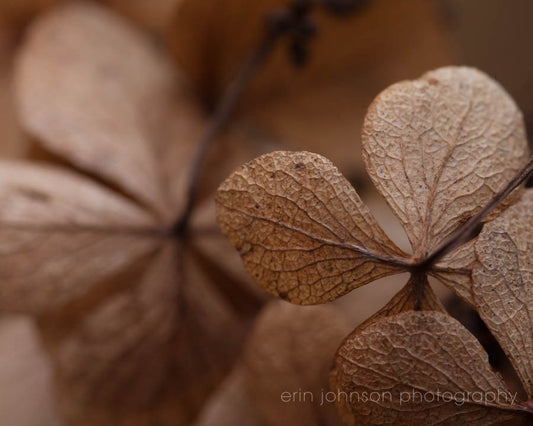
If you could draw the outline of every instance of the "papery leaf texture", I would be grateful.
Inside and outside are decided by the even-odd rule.
[[[343,342],[336,356],[334,369],[331,376],[331,387],[338,395],[338,405],[345,424],[461,424],[483,425],[496,424],[509,420],[520,421],[522,415],[511,411],[525,409],[517,401],[516,395],[509,391],[501,377],[491,370],[487,355],[479,342],[458,322],[446,314],[433,311],[408,311],[379,319],[363,328],[357,329]]]

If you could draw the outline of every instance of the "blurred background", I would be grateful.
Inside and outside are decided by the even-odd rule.
[[[309,59],[304,67],[293,67],[285,43],[280,43],[252,81],[214,151],[207,168],[215,186],[237,165],[259,153],[278,148],[307,150],[320,153],[331,159],[352,182],[384,228],[403,249],[410,250],[403,231],[369,181],[360,158],[359,133],[367,106],[380,91],[399,80],[416,78],[427,71],[444,65],[459,64],[477,67],[496,79],[513,97],[523,112],[529,133],[533,130],[533,58],[531,54],[533,2],[525,0],[506,1],[502,0],[365,0],[352,12],[337,16],[321,8],[312,17],[317,26],[317,33],[309,43]],[[227,85],[262,37],[265,13],[287,3],[282,0],[108,0],[89,2],[74,2],[55,0],[0,0],[0,157],[59,162],[39,141],[39,136],[26,127],[19,106],[19,58],[28,49],[27,39],[41,23],[72,3],[112,16],[133,31],[169,63],[201,122],[207,122]],[[0,425],[19,426],[52,426],[65,424],[55,405],[53,362],[44,348],[35,319],[27,315],[0,312]],[[332,304],[346,319],[351,329],[384,305],[405,282],[404,276],[384,279],[356,290]],[[482,338],[485,334],[477,318],[444,288],[436,284],[438,292],[462,321]],[[221,164],[220,153],[232,158],[232,151],[223,144],[244,144],[248,150]],[[217,423],[204,414],[204,425]],[[83,57],[85,46],[82,42],[76,51]],[[39,79],[41,69],[36,69],[31,78]],[[215,400],[211,400],[210,410],[218,410]],[[198,133],[190,132],[188,137],[195,138]]]

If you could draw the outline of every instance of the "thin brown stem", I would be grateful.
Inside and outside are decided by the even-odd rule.
[[[175,228],[177,234],[184,232],[188,225],[192,211],[196,201],[199,183],[199,178],[204,160],[206,155],[217,136],[224,127],[233,113],[241,97],[255,74],[272,50],[279,35],[270,32],[246,61],[231,84],[229,85],[215,110],[214,114],[199,142],[188,177],[187,197],[186,198],[187,202],[183,213]]]
[[[533,157],[532,155],[527,163],[504,188],[494,195],[491,199],[477,214],[473,216],[446,239],[434,250],[427,256],[414,266],[418,268],[423,268],[433,264],[445,255],[462,243],[487,216],[512,192],[530,177],[533,173]]]
[[[233,81],[229,85],[215,108],[215,112],[199,142],[188,177],[186,204],[184,211],[173,229],[174,235],[181,235],[187,232],[192,211],[197,199],[200,176],[206,155],[216,138],[226,125],[233,114],[238,103],[251,81],[273,50],[278,40],[282,37],[288,35],[292,36],[296,33],[300,35],[299,41],[303,46],[306,40],[312,36],[313,30],[312,25],[307,18],[309,11],[315,4],[310,0],[293,0],[286,7],[268,14],[265,36],[241,67]],[[301,45],[297,53],[302,54],[304,49]],[[293,57],[293,62],[297,61]]]
[[[421,310],[422,306],[422,302],[424,298],[424,293],[426,289],[428,282],[427,276],[425,271],[414,271],[411,275],[408,284],[411,284],[413,288],[414,306],[414,310],[417,311]]]

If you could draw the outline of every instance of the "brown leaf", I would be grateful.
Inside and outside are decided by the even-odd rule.
[[[489,364],[487,355],[477,340],[459,323],[448,315],[438,312],[417,312],[409,311],[380,319],[362,329],[356,329],[344,342],[337,354],[331,378],[331,386],[338,394],[338,405],[345,424],[462,424],[481,425],[496,424],[509,419],[520,420],[520,415],[511,411],[524,409],[516,400],[516,395],[512,395],[501,378],[493,372]]]
[[[363,129],[363,154],[367,169],[374,183],[402,222],[410,239],[416,257],[421,257],[433,249],[463,222],[476,213],[527,162],[528,150],[522,114],[507,93],[495,82],[483,73],[470,68],[448,67],[427,73],[418,80],[397,83],[380,94],[369,108]]]
[[[350,184],[328,160],[321,156],[304,152],[296,153],[279,151],[262,156],[250,162],[235,172],[220,186],[217,196],[217,215],[221,228],[241,254],[248,272],[264,288],[272,294],[300,304],[322,303],[336,298],[363,284],[396,272],[398,267],[386,261],[403,256],[403,252],[394,245],[383,232]]]
[[[34,323],[30,318],[18,315],[17,316],[3,315],[0,319],[0,424],[4,425],[25,426],[35,426],[37,418],[40,426],[55,426],[59,425],[58,417],[52,399],[52,390],[50,385],[51,369],[48,360],[39,344],[39,335]]]
[[[150,230],[155,228],[155,218],[119,195],[74,173],[49,166],[4,160],[0,162],[0,273],[2,283],[0,290],[0,303],[3,310],[41,313],[82,296],[106,277],[118,273],[145,255],[155,250],[159,243]]]
[[[138,424],[148,424],[150,418],[157,418],[161,405],[174,406],[177,411],[183,408],[169,397],[168,375],[172,374],[173,352],[172,346],[178,320],[175,300],[177,296],[176,276],[168,272],[175,269],[176,254],[172,245],[161,251],[136,285],[129,287],[107,297],[94,308],[72,322],[71,329],[59,341],[49,337],[57,332],[58,327],[45,324],[44,331],[59,373],[60,402],[68,420],[73,424],[105,424],[110,404],[114,406],[115,415],[137,420]],[[91,408],[81,415],[79,409],[86,405]],[[161,395],[155,404],[153,400],[154,395]],[[180,413],[173,415],[174,420]]]
[[[433,272],[431,274],[446,285],[470,305],[474,306],[474,302],[472,292],[472,270],[475,263],[475,257],[474,246],[476,242],[475,239],[454,250],[440,260],[436,265]]]
[[[186,281],[180,289],[180,324],[176,362],[179,375],[174,384],[181,392],[183,396],[178,399],[188,403],[190,412],[196,409],[204,402],[206,395],[206,389],[210,391],[215,389],[229,371],[240,352],[246,332],[249,327],[250,316],[254,315],[256,311],[242,315],[235,307],[231,298],[227,297],[219,286],[219,281],[213,281],[206,269],[195,257],[193,253],[186,253],[183,266]]]
[[[21,118],[25,128],[49,150],[68,159],[75,165],[98,175],[123,189],[162,214],[168,213],[169,206],[158,164],[159,159],[156,144],[161,143],[157,127],[157,118],[167,105],[168,95],[176,92],[175,79],[165,58],[139,33],[117,17],[90,3],[71,3],[39,19],[31,29],[18,59],[17,87]]]
[[[332,425],[337,425],[338,421],[332,404],[322,403],[322,396],[327,390],[328,375],[332,358],[343,337],[349,329],[343,317],[332,308],[324,307],[299,307],[278,301],[267,306],[258,319],[255,327],[248,341],[244,356],[246,368],[247,387],[257,410],[266,426],[289,425]],[[287,401],[287,392],[292,396]]]
[[[150,260],[147,267],[132,269],[120,280],[113,278],[113,287],[79,300],[71,306],[44,316],[40,321],[40,328],[57,372],[58,396],[63,414],[72,425],[149,425],[156,421],[163,425],[190,424],[209,392],[218,385],[236,357],[242,341],[246,324],[220,292],[209,281],[194,259],[185,253],[186,274],[180,274],[178,263],[183,254],[177,254],[173,244],[169,243]]]
[[[475,244],[476,262],[473,272],[473,282],[472,291],[475,305],[482,319],[499,342],[519,376],[529,397],[533,398],[533,221],[533,189],[528,189],[523,195],[520,201],[506,210],[500,217],[486,224]]]
[[[446,312],[445,309],[437,296],[427,282],[427,277],[411,276],[408,282],[386,305],[365,321],[358,326],[358,331],[367,326],[372,324],[378,320],[384,318],[407,311],[431,311]],[[423,286],[422,297],[418,301],[417,286]]]
[[[6,256],[0,256],[1,274],[11,281],[0,289],[1,305],[38,314],[40,331],[52,356],[61,408],[71,425],[189,425],[211,391],[215,389],[229,371],[242,345],[248,323],[262,303],[259,299],[245,312],[238,310],[227,293],[218,289],[203,266],[204,259],[212,255],[190,245],[197,235],[176,235],[174,225],[186,202],[186,180],[203,122],[186,88],[159,49],[121,19],[92,3],[71,2],[36,20],[21,51],[17,70],[18,92],[24,126],[46,148],[79,168],[75,172],[27,163],[0,162],[0,248]]]
[[[262,423],[250,397],[246,384],[246,375],[244,367],[240,362],[206,403],[201,414],[193,426],[265,426]]]

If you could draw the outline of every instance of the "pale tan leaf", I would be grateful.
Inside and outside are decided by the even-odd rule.
[[[131,288],[115,290],[93,308],[76,310],[76,317],[70,324],[60,325],[45,322],[42,327],[46,341],[51,349],[58,379],[60,403],[63,414],[72,424],[80,425],[103,424],[148,424],[149,418],[156,418],[166,412],[175,411],[172,418],[179,418],[181,406],[168,396],[172,385],[168,379],[172,373],[173,353],[172,347],[178,321],[176,303],[178,288],[175,275],[170,273],[176,261],[176,252],[170,243],[157,256],[136,285]],[[58,329],[67,328],[65,334],[57,338]],[[154,402],[156,394],[159,398]]]
[[[338,425],[338,419],[331,404],[323,403],[322,396],[327,390],[328,375],[333,357],[336,350],[349,329],[345,320],[336,310],[329,307],[299,307],[278,300],[267,306],[258,319],[255,327],[247,343],[244,357],[246,368],[247,388],[259,413],[266,426],[288,425],[301,426]]]
[[[411,276],[407,284],[383,307],[368,319],[358,326],[358,331],[380,319],[395,315],[407,311],[431,311],[446,312],[446,311],[439,299],[427,281],[427,278],[415,278]],[[423,289],[421,293],[420,299],[417,304],[417,298],[419,289],[416,283],[416,279],[422,279],[421,288]]]
[[[519,411],[523,408],[506,386],[501,377],[493,372],[488,362],[488,357],[481,345],[462,325],[448,315],[438,312],[419,312],[410,311],[380,319],[362,329],[357,329],[346,339],[336,355],[335,366],[331,376],[331,387],[336,392],[341,392],[337,404],[344,422],[351,425],[382,424],[410,425],[415,424],[433,425],[438,424],[454,425],[458,424],[481,425],[497,424],[509,419],[520,420]]]
[[[475,239],[452,251],[437,262],[437,263],[430,274],[438,279],[468,303],[474,307],[474,301],[472,293],[472,270],[475,263],[475,257],[474,246],[476,242]]]
[[[63,415],[75,425],[144,426],[156,423],[165,426],[189,425],[209,395],[220,383],[231,367],[239,351],[248,323],[233,310],[231,305],[205,277],[193,258],[177,250],[173,242],[169,243],[145,264],[133,267],[122,277],[113,279],[113,285],[62,310],[42,317],[40,327],[55,364],[60,401]]]
[[[522,115],[514,102],[501,86],[480,71],[464,67],[446,67],[428,73],[417,80],[397,83],[380,94],[370,107],[363,128],[363,153],[366,166],[373,181],[402,222],[410,239],[416,257],[422,256],[435,247],[462,223],[477,212],[527,161],[528,151]]]
[[[486,224],[475,245],[475,249],[477,261],[474,268],[472,289],[475,305],[482,319],[499,342],[518,374],[530,398],[533,397],[533,225],[533,189],[528,189],[523,195],[520,201],[506,210],[500,217]]]
[[[246,385],[246,375],[244,366],[240,362],[206,403],[201,413],[194,426],[265,426],[261,421],[252,401]]]
[[[179,370],[179,382],[189,384],[181,390],[184,394],[196,388],[201,392],[205,392],[205,387],[213,390],[220,382],[231,367],[233,362],[238,354],[251,318],[239,316],[232,303],[220,290],[217,282],[210,281],[208,273],[193,253],[187,255],[184,266],[185,274],[185,280],[180,289],[180,324],[178,348],[178,357],[183,364]]]
[[[0,319],[0,424],[14,426],[60,426],[57,410],[54,405],[51,383],[51,369],[47,357],[43,352],[34,321],[29,317],[4,315]]]
[[[179,278],[171,272],[179,269],[177,252],[169,245],[159,254],[137,285],[116,292],[106,296],[94,307],[77,308],[72,324],[63,325],[56,323],[65,318],[64,314],[43,322],[41,327],[56,361],[64,413],[76,424],[147,425],[157,419],[163,425],[189,424],[209,394],[221,381],[237,353],[246,325],[235,314],[227,303],[205,279],[192,258],[187,259],[187,275],[183,281],[177,282]],[[66,332],[57,332],[66,327]]]
[[[222,230],[241,254],[248,272],[264,288],[272,294],[300,304],[322,303],[336,298],[363,284],[398,271],[393,259],[403,256],[403,252],[394,245],[377,224],[353,188],[330,161],[319,155],[305,152],[288,152],[280,151],[261,156],[238,169],[220,186],[217,196],[217,217]]]
[[[0,287],[0,301],[2,309],[37,313],[59,306],[84,294],[94,285],[120,271],[138,259],[154,250],[159,244],[153,217],[118,195],[73,173],[55,167],[12,161],[0,161],[0,275],[2,283]]]
[[[21,49],[16,73],[18,98],[23,126],[48,149],[66,158],[76,165],[109,180],[155,209],[163,215],[168,205],[156,152],[160,137],[157,120],[168,102],[168,97],[176,88],[171,68],[159,51],[136,30],[121,19],[95,4],[77,2],[65,5],[38,19],[31,27],[25,43]]]

